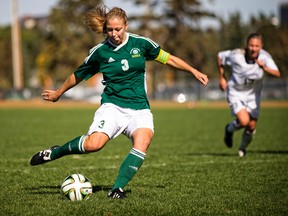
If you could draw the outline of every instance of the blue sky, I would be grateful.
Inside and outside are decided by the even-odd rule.
[[[201,0],[204,9],[206,9],[224,17],[226,20],[229,15],[234,13],[238,10],[240,12],[244,22],[246,22],[251,15],[256,15],[261,12],[268,15],[273,14],[277,17],[279,17],[279,5],[284,2],[288,4],[288,0]],[[18,12],[19,16],[30,15],[47,15],[52,7],[57,4],[58,0],[18,0]],[[12,0],[0,0],[0,25],[5,25],[11,23]],[[128,14],[132,14],[135,9],[129,2],[129,0],[104,0],[104,1],[108,7],[119,6],[126,10]],[[213,22],[205,21],[206,24],[213,25]]]

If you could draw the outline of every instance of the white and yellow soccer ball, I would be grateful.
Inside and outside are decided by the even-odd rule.
[[[63,182],[61,186],[61,192],[65,198],[69,199],[71,201],[78,201],[87,200],[92,194],[93,190],[92,185],[89,179],[83,175],[81,174],[74,174],[67,176],[63,181]]]

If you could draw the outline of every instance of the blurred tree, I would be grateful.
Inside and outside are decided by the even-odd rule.
[[[0,90],[12,88],[13,86],[13,81],[12,62],[12,56],[11,37],[11,28],[7,26],[8,27],[0,27],[0,51],[1,49],[0,56],[0,60],[1,58],[0,65]],[[1,94],[0,97],[1,99]]]
[[[239,13],[235,13],[229,16],[227,20],[218,17],[220,24],[220,29],[201,29],[198,22],[204,17],[211,17],[217,19],[214,15],[202,10],[200,0],[165,0],[161,1],[153,0],[128,0],[133,2],[136,6],[138,13],[128,14],[130,25],[128,30],[149,37],[159,43],[163,49],[184,59],[199,70],[208,74],[210,79],[218,77],[216,62],[216,55],[218,51],[233,48],[244,47],[246,36],[253,31],[257,31],[264,35],[264,47],[273,57],[284,77],[287,77],[288,67],[287,61],[288,57],[288,27],[279,26],[272,15],[259,14],[250,18],[250,23],[242,23],[242,19]],[[42,25],[37,25],[32,28],[27,28],[22,25],[22,41],[25,87],[29,85],[28,81],[37,72],[42,84],[49,88],[55,82],[61,82],[82,63],[90,48],[103,40],[103,35],[97,36],[82,23],[82,13],[102,2],[91,0],[59,0],[58,4],[53,8],[48,18],[48,24]],[[160,64],[148,63],[147,67],[150,96],[154,96],[155,90],[164,87],[176,87],[175,82],[177,80],[177,87],[181,88],[181,84],[186,85],[194,78],[184,73],[176,73],[170,68],[164,67]],[[11,26],[0,26],[0,58],[0,89],[8,89],[13,87],[12,71],[11,42]]]
[[[82,23],[82,13],[96,6],[96,5],[102,1],[88,0],[60,0],[57,6],[53,8],[49,18],[49,32],[46,37],[46,39],[37,58],[37,70],[42,84],[46,87],[52,87],[51,76],[53,76],[53,80],[63,82],[67,77],[72,72],[81,64],[87,55],[90,48],[97,42],[97,37]],[[100,40],[103,40],[102,36]]]
[[[139,6],[144,6],[145,10],[144,14],[136,17],[129,17],[136,20],[139,22],[138,32],[154,40],[160,44],[164,50],[182,58],[199,70],[202,71],[203,67],[208,61],[206,53],[208,52],[205,45],[206,41],[202,40],[203,35],[199,25],[199,20],[204,17],[215,17],[215,15],[201,9],[201,4],[199,0],[167,0],[163,1],[151,0],[135,0],[134,3]],[[169,86],[173,87],[175,82],[181,80],[187,83],[193,79],[190,75],[183,73],[178,73],[173,69],[166,69],[165,74],[159,72],[165,69],[161,65],[153,64],[153,66],[149,66],[148,72],[152,78],[152,93],[157,87],[157,80],[160,80]]]
[[[241,16],[239,12],[236,13],[229,16],[227,23],[221,18],[219,18],[221,25],[219,32],[220,39],[220,43],[219,44],[222,50],[238,48],[242,48],[245,44],[245,38],[247,35],[247,28],[241,21]]]
[[[272,56],[279,68],[281,72],[282,76],[287,77],[288,67],[287,63],[288,55],[288,28],[283,26],[279,26],[276,19],[274,15],[270,15],[268,16],[264,14],[260,13],[258,16],[254,16],[250,18],[250,21],[249,26],[252,31],[255,31],[261,33],[264,39],[264,49],[268,51]]]
[[[40,51],[41,46],[38,46],[44,43],[43,42],[43,33],[37,25],[32,28],[26,28],[22,26],[22,34],[21,32],[22,38],[22,46],[23,66],[23,72],[24,86],[28,87],[38,87],[38,83],[35,84],[31,86],[30,84],[30,80],[34,77],[36,76],[35,67],[35,60],[37,56]]]
[[[281,75],[283,78],[287,78],[288,76],[288,63],[287,65],[288,59],[288,28],[283,26],[279,29],[279,33],[277,36],[278,40],[277,41],[278,44],[276,49],[271,49],[271,53],[276,62],[280,69]]]

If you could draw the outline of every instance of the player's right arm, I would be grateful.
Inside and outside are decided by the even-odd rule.
[[[222,54],[225,52],[219,52],[217,56],[217,63],[219,75],[219,87],[222,91],[226,91],[228,85],[227,84],[227,80],[225,74],[223,63]]]
[[[68,90],[72,88],[82,81],[83,79],[84,78],[80,78],[76,77],[74,73],[72,73],[66,80],[59,89],[55,90],[44,90],[42,94],[43,99],[49,101],[55,102]]]

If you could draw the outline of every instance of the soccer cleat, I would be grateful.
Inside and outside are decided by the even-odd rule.
[[[51,158],[50,157],[53,150],[60,147],[61,146],[53,146],[45,150],[39,152],[34,155],[33,156],[30,161],[30,165],[32,165],[32,166],[41,164],[51,161]]]
[[[122,188],[117,188],[113,190],[110,190],[108,193],[108,197],[110,197],[114,199],[122,199],[127,198]]]
[[[230,131],[229,133],[227,129],[229,125],[228,123],[225,127],[225,132],[224,141],[227,147],[230,148],[233,146],[233,132],[231,133]]]
[[[239,155],[239,157],[244,157],[246,154],[246,150],[244,149],[239,149],[238,153]]]

